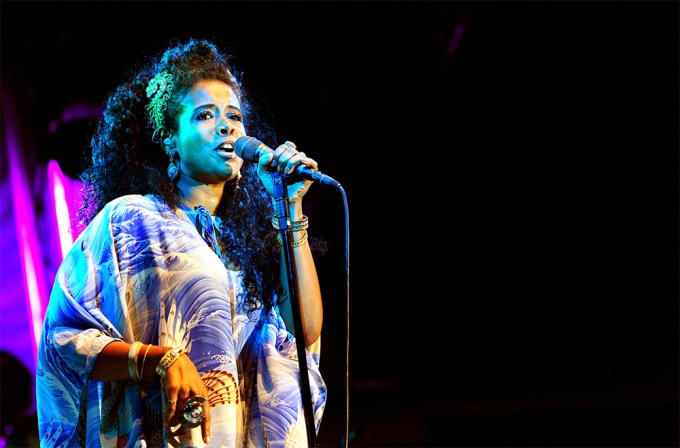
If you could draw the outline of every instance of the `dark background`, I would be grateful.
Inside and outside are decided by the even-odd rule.
[[[56,158],[66,173],[75,176],[86,150],[93,117],[72,120],[60,118],[67,106],[80,103],[97,108],[106,96],[145,55],[164,49],[170,38],[210,37],[234,54],[280,138],[269,146],[290,140],[320,163],[320,169],[341,182],[347,198],[350,236],[349,282],[345,276],[345,214],[341,190],[314,185],[306,200],[312,231],[330,242],[329,254],[317,260],[326,304],[321,367],[329,386],[329,400],[318,438],[320,446],[341,446],[345,429],[347,332],[349,327],[349,427],[352,446],[678,446],[678,122],[678,2],[386,2],[0,2],[3,83],[11,82],[32,131],[39,164]]]

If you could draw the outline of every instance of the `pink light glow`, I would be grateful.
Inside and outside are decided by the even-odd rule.
[[[32,351],[34,361],[37,360],[37,348],[47,302],[44,281],[43,266],[41,262],[36,262],[42,259],[38,243],[33,205],[27,171],[21,153],[17,126],[9,104],[9,96],[3,98],[4,131],[9,165],[9,172],[11,181],[12,201],[20,256],[23,269],[24,288],[29,322],[31,326],[30,333],[33,337]]]
[[[33,255],[26,226],[22,223],[20,230],[20,244],[22,251],[24,266],[24,273],[28,295],[30,319],[33,335],[35,342],[35,347],[36,353],[41,332],[43,320],[43,315],[42,298],[38,280],[36,276],[36,265],[34,262]]]
[[[48,174],[51,196],[53,202],[57,231],[59,239],[61,254],[62,261],[73,245],[75,237],[70,226],[71,218],[71,208],[66,196],[73,198],[70,188],[72,181],[64,175],[57,161],[51,160],[48,164]]]

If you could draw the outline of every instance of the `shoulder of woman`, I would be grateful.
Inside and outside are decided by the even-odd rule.
[[[135,195],[121,196],[108,202],[83,231],[74,245],[79,249],[91,254],[100,251],[105,252],[107,244],[111,244],[112,239],[118,238],[122,235],[144,235],[153,239],[168,221],[168,215],[163,210],[169,207],[151,195]]]
[[[124,195],[110,201],[101,211],[112,215],[125,214],[136,211],[141,212],[148,212],[156,214],[160,213],[162,211],[164,204],[151,195],[129,194],[131,195]]]
[[[112,200],[105,205],[93,222],[105,223],[123,225],[127,223],[131,225],[137,225],[141,222],[161,220],[168,219],[164,210],[168,208],[165,204],[150,195],[144,195],[134,194],[122,196]]]

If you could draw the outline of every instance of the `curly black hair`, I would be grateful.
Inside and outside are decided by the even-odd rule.
[[[97,121],[91,141],[92,154],[91,164],[82,171],[80,178],[85,184],[83,205],[76,216],[81,226],[88,224],[107,203],[120,196],[131,194],[154,194],[174,209],[180,203],[180,191],[166,173],[170,159],[160,144],[157,125],[147,115],[145,108],[149,102],[146,91],[151,79],[163,70],[171,75],[174,86],[163,114],[163,127],[161,134],[174,133],[177,129],[181,98],[199,80],[220,80],[230,86],[239,97],[246,126],[250,135],[271,135],[271,130],[255,113],[240,80],[241,74],[234,70],[234,57],[225,55],[210,41],[193,38],[184,43],[173,41],[171,46],[161,54],[153,58],[127,81],[118,86],[107,98],[101,118]],[[279,246],[276,240],[276,232],[271,227],[272,204],[257,175],[255,164],[245,164],[241,169],[242,177],[227,183],[216,213],[222,220],[221,246],[229,261],[240,268],[245,288],[244,306],[248,314],[262,306],[268,311],[282,296],[282,289],[279,283]]]

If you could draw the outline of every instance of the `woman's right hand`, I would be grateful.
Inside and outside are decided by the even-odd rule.
[[[202,424],[202,436],[205,443],[209,444],[210,428],[210,406],[208,402],[208,392],[194,364],[186,353],[176,359],[168,368],[162,380],[162,385],[165,391],[166,403],[166,411],[164,417],[164,423],[169,431],[184,421],[183,412],[186,402],[191,398],[195,396],[201,396],[207,399],[203,405],[204,417]],[[190,431],[188,429],[180,427],[175,434],[180,435]]]
[[[272,152],[267,152],[263,151],[258,160],[258,175],[265,188],[270,195],[274,198],[274,184],[271,173],[275,171],[289,175],[293,173],[298,166],[303,165],[314,171],[318,168],[318,163],[314,160],[306,156],[304,152],[299,152],[293,142],[287,142],[279,146]],[[287,192],[286,197],[289,202],[299,202],[309,189],[313,181],[295,177],[295,181],[287,183]]]

